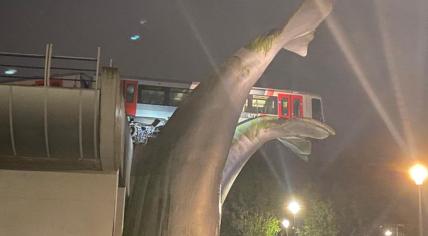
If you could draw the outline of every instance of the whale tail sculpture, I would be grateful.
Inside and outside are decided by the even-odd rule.
[[[307,46],[311,39],[310,35],[331,11],[332,5],[331,0],[305,0],[299,9],[291,18],[283,29],[258,38],[239,50],[233,55],[216,75],[201,83],[184,104],[179,107],[167,124],[158,138],[148,145],[145,151],[144,156],[136,168],[138,172],[135,181],[135,190],[131,196],[126,212],[125,235],[168,236],[197,236],[201,235],[212,236],[219,234],[220,212],[220,190],[221,178],[235,128],[248,93],[281,49],[285,48],[305,56],[307,50]]]

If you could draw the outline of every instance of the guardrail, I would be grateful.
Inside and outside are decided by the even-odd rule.
[[[86,75],[87,72],[94,73],[94,79],[91,79],[91,82],[95,82],[94,88],[97,89],[98,85],[100,66],[101,49],[99,46],[97,49],[97,53],[96,57],[83,57],[69,56],[53,55],[53,44],[47,44],[45,50],[45,54],[28,54],[24,53],[4,52],[0,52],[0,58],[3,57],[23,59],[44,59],[43,65],[29,65],[28,60],[20,63],[0,63],[0,67],[9,68],[18,68],[30,70],[43,70],[43,76],[31,73],[29,75],[1,74],[0,73],[0,77],[6,78],[10,79],[2,82],[10,82],[24,80],[38,80],[43,79],[44,86],[50,86],[50,80],[53,73],[52,72],[53,70],[58,71],[68,71],[79,72]],[[53,60],[61,61],[95,63],[95,67],[89,68],[82,68],[70,66],[53,66]]]

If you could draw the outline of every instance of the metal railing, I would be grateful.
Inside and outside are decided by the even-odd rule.
[[[20,75],[20,73],[11,75],[5,74],[4,73],[0,74],[0,78],[8,78],[8,80],[0,81],[0,83],[5,82],[7,83],[15,81],[28,80],[39,80],[43,79],[44,86],[50,86],[50,81],[53,74],[52,71],[65,71],[80,72],[81,74],[88,75],[85,73],[94,73],[94,79],[90,80],[95,84],[93,88],[97,89],[98,85],[100,66],[101,48],[97,47],[97,53],[96,57],[81,57],[71,56],[53,55],[53,44],[47,44],[45,48],[45,54],[32,54],[8,52],[0,52],[0,58],[14,58],[24,60],[18,63],[2,63],[0,60],[0,68],[19,68],[33,71],[36,70],[43,70],[43,75],[31,73],[28,73],[31,75]],[[53,60],[60,61],[66,61],[71,63],[74,62],[95,63],[94,67],[90,68],[84,68],[72,66],[53,66]],[[32,65],[27,61],[30,59],[44,59],[43,65]]]

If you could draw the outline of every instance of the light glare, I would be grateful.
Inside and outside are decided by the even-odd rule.
[[[428,176],[428,171],[426,167],[420,164],[416,164],[410,168],[409,173],[411,177],[417,185],[422,185]]]
[[[385,236],[391,236],[392,235],[392,231],[390,230],[386,230],[384,233]]]
[[[372,87],[369,81],[369,78],[360,63],[360,62],[353,51],[348,39],[339,24],[335,19],[333,15],[330,15],[326,22],[329,29],[346,59],[351,68],[356,76],[359,82],[371,101],[376,110],[384,122],[386,126],[397,143],[403,150],[406,150],[407,144],[394,124],[378,96],[376,91]]]

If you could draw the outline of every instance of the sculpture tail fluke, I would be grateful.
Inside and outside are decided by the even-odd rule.
[[[287,35],[287,38],[284,44],[283,48],[304,57],[307,55],[308,47],[310,43],[313,39],[316,28],[320,25],[323,20],[329,15],[332,10],[333,0],[305,0],[298,10],[290,19],[286,25],[283,30],[283,35]]]
[[[310,155],[311,153],[311,142],[303,138],[295,137],[286,137],[277,139],[285,146],[289,148],[297,155],[302,158],[302,157],[306,157]]]
[[[284,49],[297,54],[305,58],[308,52],[308,48],[310,43],[314,38],[314,32],[311,32],[306,34],[288,42],[284,47]]]

